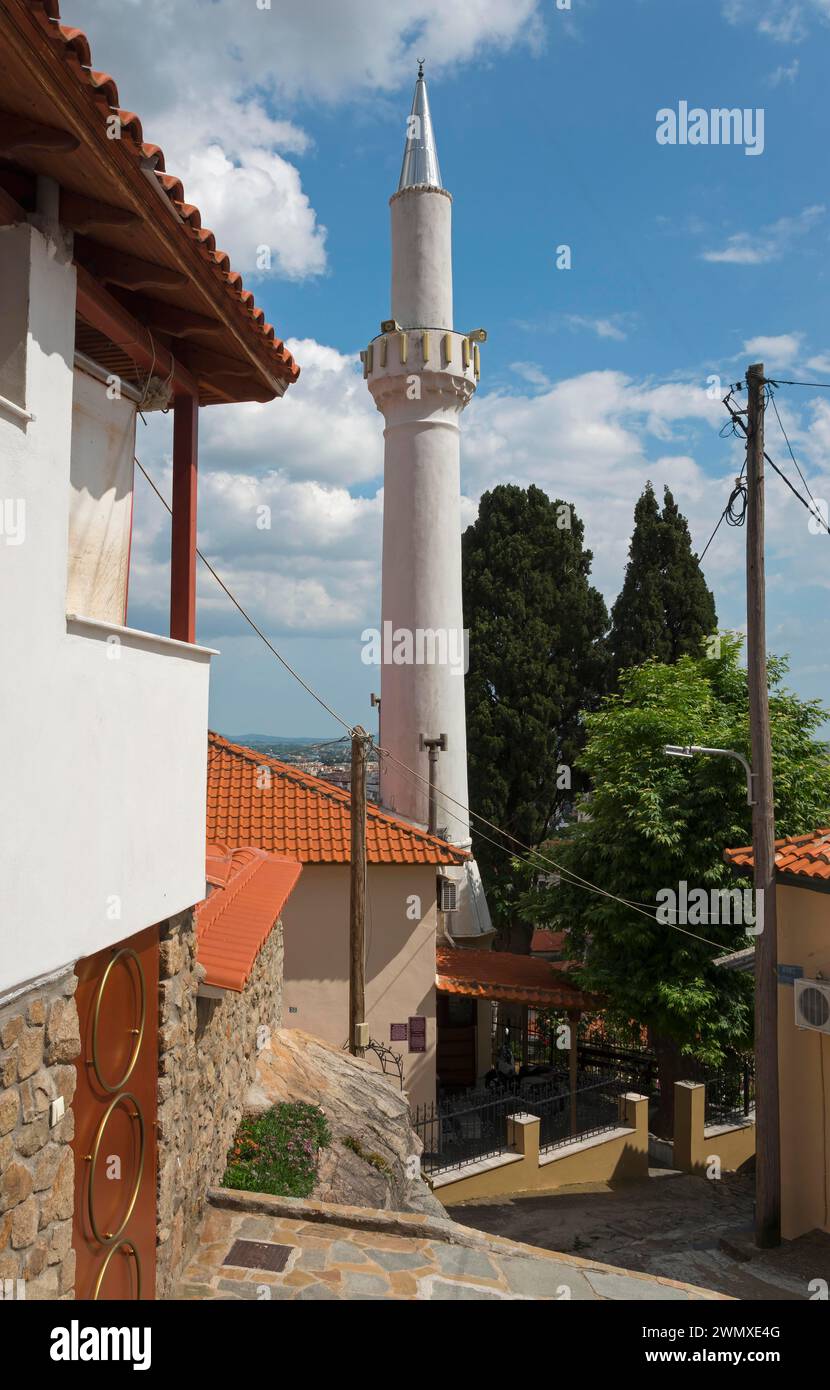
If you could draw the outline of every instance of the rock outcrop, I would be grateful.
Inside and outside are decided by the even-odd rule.
[[[326,1114],[332,1135],[331,1145],[322,1152],[313,1200],[356,1206],[415,1212],[444,1217],[447,1213],[417,1173],[422,1144],[412,1127],[408,1103],[398,1087],[374,1066],[298,1029],[274,1030],[267,1045],[259,1054],[255,1080],[246,1097],[246,1113],[261,1113],[280,1101],[302,1101],[320,1106]]]

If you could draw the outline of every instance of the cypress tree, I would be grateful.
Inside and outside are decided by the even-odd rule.
[[[706,583],[697,557],[692,548],[688,526],[669,489],[665,488],[662,515],[650,481],[635,506],[634,526],[624,584],[613,608],[609,646],[614,674],[652,658],[674,664],[682,655],[700,656],[702,641],[717,631],[717,619],[714,598]]]
[[[568,503],[551,499],[540,488],[501,485],[482,496],[478,517],[462,538],[464,617],[470,636],[470,663],[466,691],[470,806],[532,847],[541,842],[575,794],[570,772],[582,743],[582,711],[596,707],[606,683],[604,636],[609,621],[602,596],[589,582],[592,554],[583,545],[583,525]],[[482,835],[500,838],[473,820],[473,841],[495,920],[505,929],[511,920],[516,880],[509,854],[493,846]]]

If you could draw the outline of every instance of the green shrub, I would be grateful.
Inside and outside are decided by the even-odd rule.
[[[225,1187],[269,1194],[308,1197],[315,1185],[319,1152],[330,1143],[331,1136],[324,1112],[318,1107],[302,1102],[281,1102],[260,1116],[243,1118],[229,1152],[223,1183]]]

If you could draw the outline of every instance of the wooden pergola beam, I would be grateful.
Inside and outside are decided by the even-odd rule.
[[[195,642],[196,626],[197,502],[198,454],[198,400],[195,395],[181,394],[176,396],[174,404],[170,603],[170,637],[191,643]]]

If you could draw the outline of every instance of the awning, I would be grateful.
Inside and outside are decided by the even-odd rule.
[[[548,961],[530,956],[503,952],[438,947],[436,951],[436,986],[439,993],[549,1008],[593,1012],[603,1006],[599,998],[580,989],[568,978],[568,963]]]

